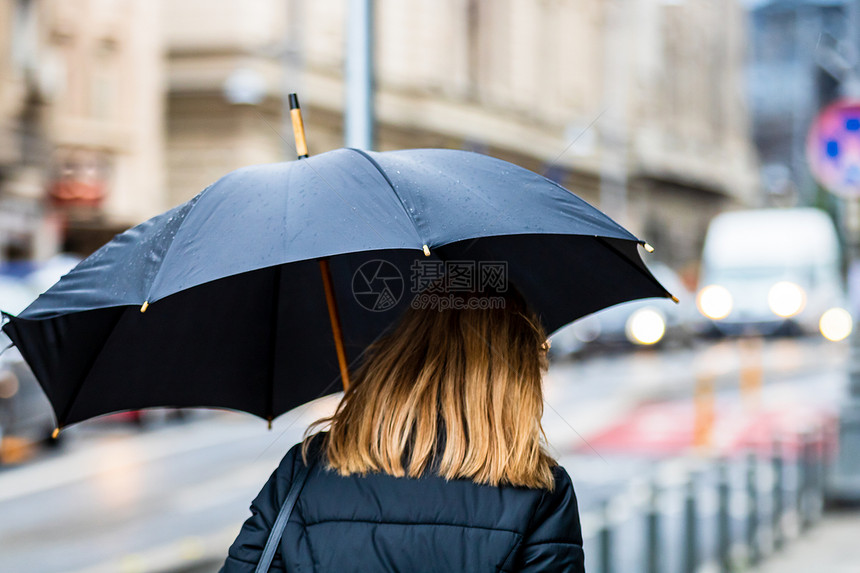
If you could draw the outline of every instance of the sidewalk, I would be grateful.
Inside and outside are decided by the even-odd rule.
[[[788,543],[783,550],[770,556],[758,567],[751,569],[748,573],[807,573],[811,571],[818,571],[824,573],[857,573],[860,569],[860,508],[838,509],[827,512],[821,521],[804,534]]]

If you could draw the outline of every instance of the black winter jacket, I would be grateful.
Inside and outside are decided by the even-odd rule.
[[[286,527],[271,570],[307,573],[388,572],[584,572],[584,557],[577,503],[570,478],[561,466],[554,467],[555,487],[553,491],[515,487],[493,487],[466,480],[448,480],[431,474],[416,478],[398,478],[382,473],[345,477],[324,469],[324,463],[316,462]],[[252,515],[244,524],[229,553],[221,573],[253,572],[301,459],[301,445],[291,448],[251,505]]]

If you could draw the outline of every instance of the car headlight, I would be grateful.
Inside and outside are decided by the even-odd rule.
[[[819,321],[819,329],[822,335],[827,339],[831,341],[839,341],[848,337],[851,333],[853,329],[853,320],[849,312],[845,309],[836,307],[830,309],[823,313]]]
[[[769,291],[767,299],[769,307],[773,313],[780,317],[787,318],[793,317],[801,312],[805,306],[806,300],[806,293],[801,287],[794,283],[786,281],[781,281],[773,285]]]
[[[704,316],[713,320],[719,320],[727,317],[732,310],[733,302],[731,294],[725,287],[718,285],[710,285],[705,287],[698,293],[697,300],[697,307]]]
[[[625,326],[625,332],[627,337],[632,343],[642,345],[651,345],[660,341],[666,333],[666,322],[664,316],[658,310],[651,308],[643,308],[634,312],[628,319]]]

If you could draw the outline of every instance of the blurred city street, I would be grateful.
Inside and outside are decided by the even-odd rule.
[[[860,105],[860,0],[458,0],[443,2],[360,0],[0,0],[0,488],[0,573],[209,573],[219,570],[257,492],[310,423],[332,412],[342,394],[312,399],[348,386],[358,360],[398,314],[431,289],[415,288],[426,269],[490,269],[505,294],[509,276],[552,337],[541,346],[552,358],[544,383],[543,427],[550,452],[570,473],[577,493],[589,573],[860,573]],[[180,409],[203,404],[237,410]],[[486,294],[470,277],[467,292]]]
[[[264,422],[246,414],[196,411],[180,421],[154,421],[145,429],[104,421],[86,422],[65,431],[63,448],[42,451],[27,463],[0,469],[0,571],[61,572],[215,571],[247,514],[247,506],[288,448],[299,439],[307,424],[331,410],[337,396],[322,399],[280,417],[269,432]],[[605,501],[615,498],[619,538],[643,536],[632,506],[643,503],[640,489],[657,478],[680,486],[679,476],[721,450],[728,456],[742,456],[749,447],[736,436],[786,437],[833,414],[842,394],[847,347],[818,338],[765,340],[756,356],[743,353],[743,341],[723,340],[676,348],[594,353],[577,360],[554,363],[546,379],[545,427],[552,450],[573,477],[583,517],[587,559],[596,559],[598,526]],[[716,418],[709,446],[693,448],[695,374],[714,377]],[[741,372],[760,359],[763,383],[759,395],[743,396],[739,389]],[[680,535],[667,535],[665,571],[674,571],[683,546]],[[713,504],[705,504],[700,514],[702,539],[713,537]],[[665,527],[683,529],[670,500]],[[663,422],[643,422],[644,411]],[[618,570],[636,571],[637,564],[630,564]]]

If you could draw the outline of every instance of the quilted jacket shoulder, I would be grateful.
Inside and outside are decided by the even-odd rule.
[[[317,463],[312,469],[297,504],[286,527],[271,570],[305,572],[478,572],[585,571],[577,503],[570,477],[561,466],[554,467],[555,486],[553,491],[515,487],[496,487],[478,484],[468,480],[450,480],[433,475],[416,478],[398,478],[384,474],[343,477]],[[301,458],[301,447],[297,444],[286,455],[251,505],[251,517],[244,523],[223,567],[222,572],[253,572]]]

